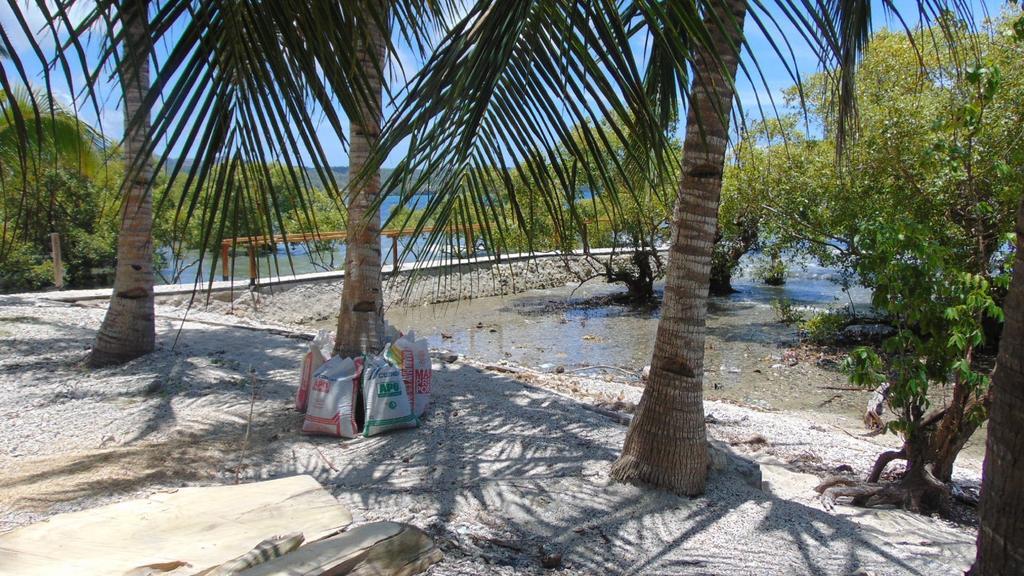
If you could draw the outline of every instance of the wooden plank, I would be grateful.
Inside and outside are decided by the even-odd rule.
[[[187,562],[190,570],[174,572],[193,574],[236,558],[271,536],[301,531],[309,541],[334,534],[351,523],[351,514],[310,476],[304,475],[248,484],[195,488],[181,488],[176,491],[156,493],[144,499],[132,500],[92,509],[54,516],[48,520],[20,528],[0,536],[0,573],[25,576],[63,574],[90,575],[123,575],[141,566]]]
[[[230,243],[222,243],[221,247],[221,251],[220,258],[221,256],[222,276],[222,280],[228,280],[229,276],[229,253]]]
[[[59,233],[50,233],[54,279],[54,284],[57,289],[61,289],[64,287],[62,254],[60,237]]]
[[[374,575],[407,576],[420,573],[441,559],[441,553],[423,531],[411,525],[389,522],[377,522],[358,527],[337,536],[311,543],[283,556],[241,572],[238,576],[309,576],[330,575],[369,576]]]

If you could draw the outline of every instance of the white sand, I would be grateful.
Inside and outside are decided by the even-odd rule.
[[[486,371],[468,361],[435,365],[435,401],[422,428],[348,442],[297,434],[301,418],[291,407],[303,341],[261,331],[160,318],[158,325],[159,351],[124,366],[93,371],[80,367],[104,311],[56,304],[35,298],[0,296],[0,531],[56,514],[181,485],[210,485],[304,473],[313,474],[362,520],[392,519],[417,524],[435,536],[446,556],[431,574],[496,574],[541,573],[540,553],[562,553],[564,574],[954,574],[966,568],[973,556],[974,530],[898,511],[866,511],[839,506],[834,513],[824,512],[811,488],[818,479],[806,470],[826,470],[844,462],[863,472],[886,439],[868,439],[799,417],[708,402],[705,410],[719,421],[709,426],[713,437],[737,441],[760,433],[768,445],[743,448],[760,461],[768,490],[756,489],[730,473],[711,476],[705,496],[693,499],[608,482],[608,470],[622,444],[626,428],[538,385],[589,400],[606,397],[639,398],[639,388],[569,376],[515,376]],[[247,448],[242,445],[253,391],[246,371],[252,365],[258,378],[252,432]],[[977,479],[976,462],[957,469],[960,479]]]

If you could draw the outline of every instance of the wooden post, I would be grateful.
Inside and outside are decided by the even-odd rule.
[[[252,243],[247,243],[247,250],[249,266],[249,274],[250,284],[254,284],[256,281],[256,259],[254,247]]]
[[[229,279],[229,247],[227,243],[222,243],[221,248],[222,279],[225,281]]]
[[[63,274],[63,269],[60,237],[59,233],[50,233],[54,280],[54,284],[57,289],[61,289],[64,287]]]
[[[391,236],[392,240],[392,247],[393,271],[398,271],[398,261],[399,253],[398,240],[399,236],[396,234]]]

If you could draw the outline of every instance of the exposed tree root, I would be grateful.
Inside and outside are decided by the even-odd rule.
[[[883,452],[877,459],[867,480],[870,483],[877,483],[879,480],[885,468],[892,460],[899,459],[906,459],[906,450],[902,447],[900,450]]]
[[[829,476],[814,489],[821,495],[821,501],[826,510],[832,510],[840,498],[849,499],[852,505],[861,507],[898,506],[914,512],[923,512],[948,509],[950,494],[948,487],[936,478],[932,472],[932,463],[910,471],[899,481],[894,483],[880,483],[876,481],[862,481],[846,476]],[[900,456],[900,452],[887,452],[881,456],[872,473],[876,479],[884,468],[883,459],[886,463]]]

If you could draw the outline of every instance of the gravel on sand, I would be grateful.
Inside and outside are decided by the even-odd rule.
[[[866,511],[840,506],[832,513],[823,510],[811,488],[817,478],[807,473],[806,460],[816,458],[822,470],[845,463],[862,472],[878,448],[871,442],[797,417],[708,402],[711,435],[727,443],[760,434],[764,443],[736,445],[761,463],[766,486],[755,487],[732,473],[713,473],[705,495],[693,499],[608,481],[608,471],[622,444],[626,428],[566,397],[567,393],[592,402],[590,395],[636,396],[638,392],[568,375],[523,376],[486,370],[470,361],[435,362],[433,403],[420,429],[346,441],[298,434],[301,416],[291,408],[304,341],[265,331],[158,317],[158,351],[123,366],[89,371],[81,365],[102,318],[103,309],[58,304],[38,298],[0,296],[0,532],[69,511],[185,485],[229,484],[301,473],[313,475],[351,509],[359,522],[383,519],[410,522],[430,532],[446,556],[429,574],[537,574],[556,569],[558,574],[951,574],[963,571],[973,558],[975,530],[894,510]],[[251,408],[252,432],[242,448]]]

